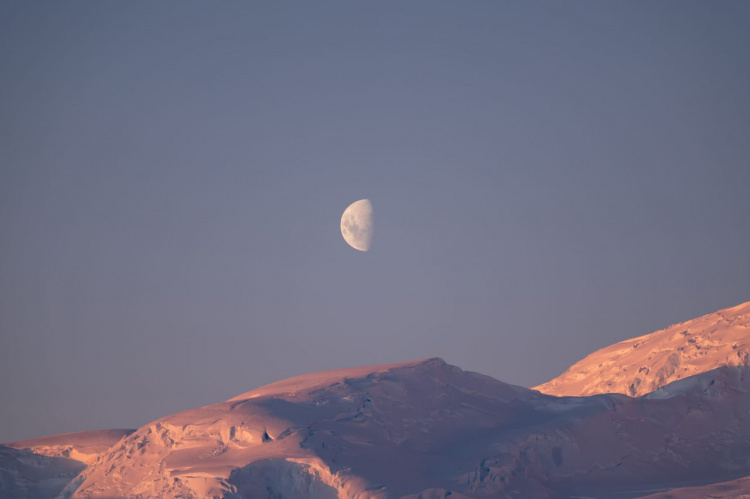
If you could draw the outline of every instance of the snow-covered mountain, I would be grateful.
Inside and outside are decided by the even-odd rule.
[[[577,398],[552,397],[450,366],[438,358],[409,363],[344,370],[299,377],[252,391],[223,403],[184,412],[152,422],[126,437],[82,473],[66,492],[76,497],[136,495],[170,497],[441,497],[450,492],[453,497],[498,497],[519,493],[522,497],[605,496],[633,497],[671,488],[735,479],[750,474],[750,431],[745,420],[750,408],[750,371],[728,366],[685,381],[681,387],[638,399],[616,394]]]
[[[747,324],[750,302],[611,347],[621,365],[629,368],[624,343],[631,350],[654,349],[650,360],[658,371],[667,344],[684,331],[687,345],[700,345],[704,355],[685,352],[687,370],[646,378],[641,370],[639,387],[652,386],[657,389],[637,398],[618,393],[559,397],[512,385],[455,367],[435,358],[404,363],[329,371],[296,377],[247,392],[228,401],[171,415],[137,429],[72,440],[66,435],[0,446],[0,497],[49,497],[66,483],[62,497],[236,497],[343,498],[532,497],[701,497],[707,495],[734,497],[750,492],[750,441],[750,368],[743,362],[726,361],[728,351],[746,351],[750,333]],[[621,381],[621,371],[612,367],[613,381],[602,368],[593,372],[605,392]],[[38,478],[36,489],[28,488],[28,475]],[[35,463],[44,456],[48,464]]]
[[[723,366],[750,366],[750,301],[737,306],[725,309],[694,319],[669,326],[665,329],[614,344],[592,353],[572,366],[560,376],[534,388],[544,393],[555,395],[581,396],[605,393],[621,393],[633,396],[643,395],[675,381]]]

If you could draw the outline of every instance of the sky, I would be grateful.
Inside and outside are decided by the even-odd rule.
[[[530,386],[552,379],[588,352],[750,299],[750,2],[570,2],[322,1],[310,2],[3,2],[0,8],[0,442],[98,428],[133,428],[175,412],[222,401],[267,383],[308,372],[431,357],[514,384]],[[347,246],[339,230],[340,215],[351,202],[372,199],[375,221],[372,248],[364,253]]]

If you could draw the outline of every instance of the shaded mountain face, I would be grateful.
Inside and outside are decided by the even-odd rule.
[[[63,488],[81,472],[87,465],[76,460],[60,457],[52,457],[40,455],[27,450],[22,450],[0,445],[0,497],[15,498],[34,498],[55,497],[62,492]]]
[[[30,440],[8,443],[0,446],[0,497],[28,498],[55,497],[82,471],[115,443],[135,430],[101,430],[57,435]]]
[[[561,396],[582,396],[605,393],[619,393],[640,397],[672,382],[724,366],[750,366],[750,302],[667,327],[662,330],[615,344],[594,352],[572,366],[560,376],[533,389],[547,394]]]
[[[744,368],[726,367],[683,381],[679,387],[642,398],[613,395],[556,398],[462,370],[435,358],[423,361],[302,376],[247,393],[223,403],[184,412],[155,421],[121,440],[68,486],[64,494],[76,497],[102,496],[267,497],[441,497],[450,492],[453,497],[497,497],[513,493],[526,497],[556,497],[572,495],[634,497],[654,491],[735,479],[750,474],[750,428],[745,418],[750,410],[750,372]]]

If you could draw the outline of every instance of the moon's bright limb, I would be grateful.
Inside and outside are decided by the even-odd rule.
[[[343,213],[341,220],[341,232],[344,239],[350,246],[360,251],[368,251],[371,245],[373,234],[373,210],[371,201],[368,199],[363,199],[355,202],[348,206]]]

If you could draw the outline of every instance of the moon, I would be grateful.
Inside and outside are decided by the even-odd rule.
[[[361,199],[349,205],[342,214],[340,226],[342,235],[344,239],[351,247],[360,251],[369,251],[372,242],[373,232],[373,208],[370,199]]]

